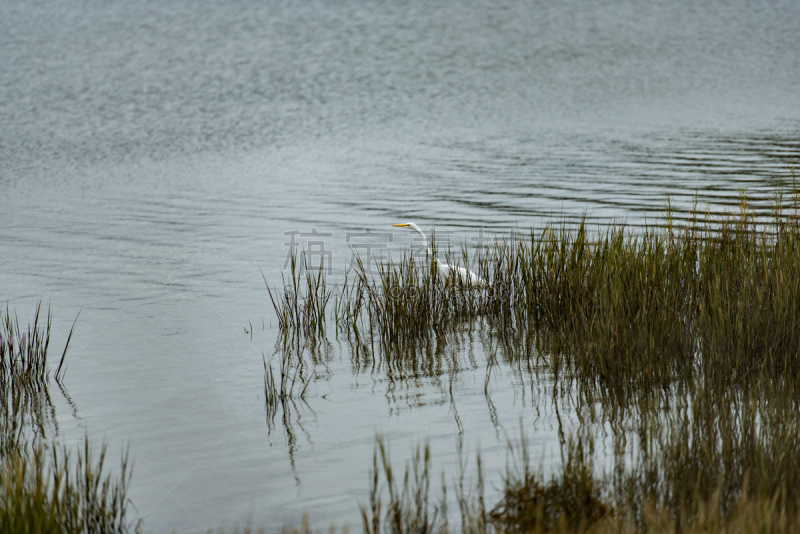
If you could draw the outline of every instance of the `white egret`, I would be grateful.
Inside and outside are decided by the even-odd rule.
[[[485,280],[474,273],[462,267],[448,265],[434,257],[436,263],[439,276],[448,284],[456,282],[465,287],[471,287],[484,288],[489,286]],[[417,225],[410,221],[409,223],[395,224],[391,226],[398,227],[406,227],[418,233],[421,237],[427,253],[430,257],[433,257],[432,251],[428,245],[425,235]]]

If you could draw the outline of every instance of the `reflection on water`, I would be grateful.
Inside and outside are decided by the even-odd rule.
[[[748,511],[745,506],[770,506],[775,497],[787,505],[791,519],[797,511],[797,486],[781,484],[783,469],[792,481],[799,475],[794,463],[800,454],[800,438],[795,430],[799,398],[795,375],[764,367],[758,375],[722,379],[703,365],[688,366],[681,378],[667,385],[631,379],[638,371],[632,366],[627,384],[622,385],[612,377],[582,375],[568,359],[586,351],[585,340],[561,336],[557,345],[545,338],[560,333],[540,324],[492,325],[483,318],[415,338],[413,343],[387,345],[347,340],[353,373],[372,376],[375,384],[386,383],[389,408],[401,403],[412,412],[426,407],[409,392],[447,388],[451,412],[457,425],[455,478],[442,477],[443,485],[456,484],[456,504],[464,493],[464,431],[453,386],[458,376],[472,374],[480,368],[469,348],[480,345],[487,356],[483,393],[497,441],[508,442],[508,452],[517,456],[508,462],[503,491],[517,483],[523,465],[525,476],[533,472],[526,429],[550,418],[556,422],[559,458],[535,472],[540,481],[552,476],[550,484],[564,484],[564,491],[575,491],[572,484],[587,477],[606,503],[618,511],[618,521],[641,521],[644,503],[665,513],[664,521],[698,520],[694,512],[695,503],[714,504],[725,518]],[[530,407],[535,413],[534,421],[520,422],[521,442],[501,424],[491,394],[491,374],[500,373],[522,390],[530,387]],[[389,485],[393,484],[384,440],[379,435],[372,469],[370,499],[374,509],[382,469]],[[302,344],[295,341],[278,345],[299,363],[307,350],[310,364],[326,365],[328,358],[310,358],[317,347],[330,345],[320,338]],[[430,444],[425,445],[424,466],[417,446],[409,462],[414,476],[411,488],[420,487],[437,471],[430,465]],[[484,505],[480,459],[477,466],[480,507],[492,508],[500,497],[494,492]],[[292,423],[284,420],[291,463],[294,470]],[[458,508],[440,521],[452,520],[465,510]],[[576,464],[582,477],[569,476]],[[559,353],[543,352],[544,345]],[[309,444],[314,440],[306,433]]]
[[[52,354],[48,365],[52,318],[50,308],[44,314],[39,300],[32,319],[24,328],[16,312],[10,312],[8,307],[0,312],[0,461],[19,455],[26,456],[56,443],[59,432],[59,426],[55,405],[51,396],[52,377],[64,400],[72,409],[73,418],[79,418],[78,410],[65,388],[63,381],[66,372],[65,359],[73,332],[71,329],[58,364],[53,363]]]
[[[41,315],[41,300],[36,308],[33,321],[28,323],[27,328],[22,327],[15,312],[10,312],[8,308],[0,312],[0,458],[9,452],[24,450],[26,445],[37,440],[45,441],[58,434],[58,423],[49,390],[51,369],[47,365],[48,348],[50,343],[51,323],[50,310]]]
[[[264,386],[267,433],[270,437],[276,425],[276,419],[280,413],[279,421],[282,426],[291,467],[298,485],[300,484],[295,465],[295,452],[298,446],[298,429],[306,438],[309,445],[313,445],[311,436],[303,424],[303,413],[309,413],[313,416],[314,412],[306,399],[306,391],[312,380],[324,377],[324,373],[317,376],[317,368],[324,369],[329,361],[330,343],[322,336],[313,335],[307,336],[291,335],[285,331],[276,342],[275,349],[269,363],[264,358]],[[272,364],[277,359],[278,371],[273,373]]]

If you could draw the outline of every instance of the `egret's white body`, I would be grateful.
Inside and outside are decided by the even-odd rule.
[[[467,287],[472,287],[483,288],[488,286],[485,280],[474,273],[462,267],[448,265],[434,257],[439,275],[446,283],[460,283],[460,285]],[[412,222],[408,223],[397,224],[391,225],[397,227],[406,227],[418,233],[422,240],[427,254],[432,258],[433,254],[428,244],[425,235],[417,225]]]

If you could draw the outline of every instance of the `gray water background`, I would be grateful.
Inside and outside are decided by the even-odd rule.
[[[105,2],[2,2],[0,18],[0,298],[25,319],[40,298],[53,304],[55,346],[62,345],[74,317],[81,312],[68,357],[66,385],[72,404],[57,394],[58,440],[74,445],[87,435],[110,444],[111,459],[128,443],[136,464],[131,496],[148,532],[194,532],[252,522],[273,529],[298,520],[308,509],[317,528],[348,522],[359,530],[357,502],[365,502],[375,433],[383,432],[400,466],[416,444],[430,441],[436,468],[452,469],[458,430],[446,386],[434,376],[390,383],[384,375],[354,372],[346,345],[332,338],[328,358],[294,417],[292,440],[279,428],[270,432],[264,417],[262,355],[273,359],[277,331],[260,272],[278,286],[288,249],[286,232],[318,230],[333,258],[333,278],[340,280],[351,259],[346,235],[391,230],[390,224],[410,220],[469,245],[481,229],[498,232],[587,216],[591,222],[625,221],[634,225],[658,218],[668,194],[680,208],[697,199],[720,210],[734,202],[741,187],[763,202],[800,156],[800,4],[794,1],[464,2],[239,2],[126,0]],[[536,458],[557,452],[556,425],[547,407],[537,412],[525,384],[507,368],[497,369],[491,386],[497,421],[483,395],[486,349],[476,338],[472,351],[462,345],[453,391],[469,451],[482,450],[492,496],[505,463],[505,430],[514,435],[522,417]],[[409,250],[411,235],[396,231],[391,250]]]

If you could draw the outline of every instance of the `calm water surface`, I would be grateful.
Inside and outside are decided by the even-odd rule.
[[[252,522],[272,529],[298,520],[309,509],[316,526],[359,524],[357,503],[366,500],[374,435],[383,432],[399,465],[425,439],[431,443],[436,468],[453,469],[459,415],[467,448],[483,451],[492,496],[505,463],[505,436],[523,420],[536,456],[558,452],[555,408],[531,395],[536,388],[506,365],[492,372],[490,405],[484,394],[487,354],[495,348],[479,333],[455,343],[441,371],[396,378],[355,367],[348,345],[331,337],[303,404],[290,413],[291,427],[270,429],[265,418],[262,356],[274,360],[277,328],[260,273],[279,285],[292,231],[302,232],[297,242],[305,249],[321,239],[332,260],[332,279],[341,279],[350,262],[349,244],[375,240],[364,233],[391,231],[389,224],[413,220],[458,244],[487,231],[527,228],[558,218],[640,223],[658,217],[668,193],[679,206],[688,206],[694,194],[718,208],[732,203],[741,187],[762,200],[800,157],[800,5],[796,2],[585,1],[547,2],[275,2],[146,1],[88,2],[5,2],[0,7],[0,297],[26,318],[40,297],[52,303],[57,346],[81,309],[65,381],[73,404],[58,396],[59,440],[75,444],[86,434],[117,449],[129,443],[136,462],[132,499],[149,532],[194,532]],[[413,244],[408,232],[377,240],[400,252]]]

